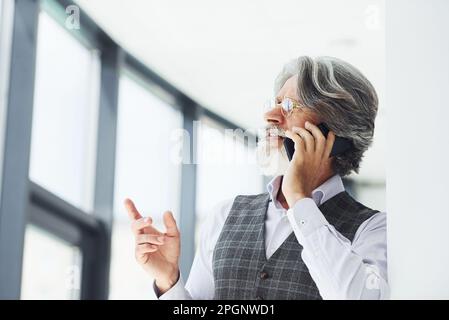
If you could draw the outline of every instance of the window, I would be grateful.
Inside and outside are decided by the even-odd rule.
[[[69,31],[63,24],[66,17],[65,7],[59,1],[0,1],[0,144],[3,143],[3,127],[6,113],[2,109],[10,92],[14,102],[10,104],[13,110],[34,95],[30,159],[28,159],[29,114],[13,112],[6,136],[24,142],[16,154],[14,148],[7,148],[6,163],[21,163],[22,166],[8,168],[11,176],[22,176],[20,197],[6,202],[18,204],[18,200],[23,199],[20,207],[2,206],[18,229],[10,232],[8,223],[0,230],[2,238],[10,239],[18,245],[13,250],[3,250],[0,261],[13,261],[16,268],[4,268],[2,279],[11,279],[7,285],[0,286],[0,293],[4,297],[18,298],[21,286],[21,299],[106,299],[105,279],[110,281],[109,297],[113,299],[149,299],[153,280],[134,261],[134,238],[130,229],[130,222],[123,207],[123,199],[130,196],[144,215],[151,215],[157,227],[163,230],[162,213],[169,208],[179,222],[180,207],[181,166],[179,132],[183,130],[183,113],[176,108],[174,98],[189,104],[193,112],[186,114],[187,118],[203,109],[124,51],[92,20],[84,14],[82,32]],[[97,127],[100,88],[103,97],[112,97],[108,106],[114,108],[115,80],[122,61],[128,68],[145,74],[161,87],[151,85],[127,70],[120,75],[115,176],[114,223],[112,232],[112,254],[108,262],[108,252],[98,246],[109,245],[109,235],[99,222],[100,216],[93,213],[95,166],[97,137],[110,137],[108,133],[115,132],[115,119],[106,111]],[[208,214],[207,208],[225,198],[230,198],[241,193],[256,193],[262,191],[262,179],[253,163],[199,163],[198,177],[198,219]],[[246,146],[223,135],[223,128],[205,118],[202,120],[208,130],[199,138],[200,150],[225,159],[230,154],[226,149],[217,152],[215,148],[232,141],[237,155],[246,155]],[[11,42],[15,50],[26,53],[28,63],[9,65]],[[27,87],[15,84],[9,92],[7,86],[10,78],[6,73],[12,70],[12,78],[28,84]],[[16,16],[21,19],[15,21],[23,24],[16,29],[12,43],[12,16],[14,6]],[[28,27],[38,21],[36,52],[33,47],[35,33],[27,33]],[[9,197],[17,189],[15,184],[5,183],[2,186],[13,192],[1,192]],[[31,88],[33,73],[24,73],[23,70],[32,70],[36,61],[34,88]],[[21,139],[11,127],[28,133]],[[111,156],[114,148],[108,148],[101,156]],[[98,258],[98,252],[107,252],[105,259]],[[101,73],[101,65],[108,66],[108,72]],[[20,240],[26,228],[23,249]],[[101,200],[109,207],[109,198]],[[28,171],[30,177],[20,174]],[[22,272],[22,281],[19,281],[19,272]],[[107,272],[111,261],[110,274]]]
[[[30,178],[43,187],[85,211],[91,211],[93,200],[93,182],[95,166],[96,128],[100,71],[100,67],[98,55],[95,51],[88,49],[72,36],[46,13],[41,11],[39,19],[34,102],[34,107],[30,167]]]
[[[7,97],[6,88],[7,74],[3,68],[2,69],[4,70],[0,70],[0,151],[0,165],[2,168],[3,154],[3,149],[4,133],[6,110],[5,111],[6,105],[6,95]],[[3,0],[0,4],[0,65],[5,66],[9,66],[9,63],[5,63],[4,58],[5,60],[5,52],[6,48],[5,47],[4,40],[5,36],[3,34],[4,27],[3,8],[4,3]],[[1,171],[0,173],[0,180],[1,178]]]
[[[176,219],[179,214],[179,199],[180,165],[172,160],[171,156],[173,144],[171,139],[173,131],[182,127],[182,118],[181,113],[154,95],[145,84],[132,74],[125,73],[121,76],[119,94],[119,102],[115,191],[115,217],[112,238],[112,247],[110,299],[148,299],[151,292],[152,279],[137,265],[134,256],[134,237],[130,229],[130,222],[123,206],[123,200],[127,197],[132,198],[143,215],[151,215],[158,227],[162,227],[161,217],[163,212],[168,209],[172,210]]]
[[[197,224],[196,229],[196,240],[198,240],[199,229],[201,228],[201,224],[214,206],[221,201],[228,199],[233,199],[236,195],[243,194],[255,194],[263,192],[263,175],[260,173],[255,160],[255,149],[245,146],[242,140],[233,134],[232,130],[225,130],[213,121],[207,118],[202,118],[200,124],[198,144],[197,194],[196,203]]]
[[[71,245],[32,225],[28,225],[26,230],[22,282],[22,299],[41,299],[45,300],[50,299],[78,299],[80,295],[81,256],[79,249]]]
[[[13,4],[11,0],[6,0],[0,2],[0,66],[2,66],[0,69],[0,151],[0,165],[2,165],[3,155],[4,131],[6,123],[6,111],[8,91],[9,72],[8,72],[10,64],[12,29]]]

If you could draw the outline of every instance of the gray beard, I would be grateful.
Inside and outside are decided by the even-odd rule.
[[[288,157],[285,149],[281,143],[279,146],[272,145],[271,147],[266,139],[260,139],[257,145],[256,154],[256,160],[259,167],[263,175],[268,176],[273,176],[284,175],[288,167],[289,163]]]

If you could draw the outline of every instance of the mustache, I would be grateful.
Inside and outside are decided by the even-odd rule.
[[[286,137],[285,130],[276,125],[270,124],[272,125],[266,125],[264,129],[266,137],[267,136],[272,135],[276,135],[282,137]]]

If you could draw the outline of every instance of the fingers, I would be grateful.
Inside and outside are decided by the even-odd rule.
[[[150,232],[157,235],[164,235],[160,232],[158,230],[151,226],[153,221],[151,217],[143,218],[136,208],[132,200],[128,199],[125,199],[125,207],[131,220],[133,220],[131,227],[135,235],[143,234],[145,228],[150,229],[146,233]],[[163,216],[164,223],[167,230],[167,235],[172,236],[177,236],[179,233],[176,222],[173,215],[170,211],[166,211]]]
[[[308,131],[312,133],[314,140],[315,151],[319,156],[323,155],[325,149],[326,143],[326,139],[325,137],[319,128],[315,125],[307,121],[306,120],[305,127]]]
[[[158,246],[146,243],[145,244],[141,244],[137,245],[135,250],[136,256],[141,256],[147,253],[149,253],[154,252],[158,250]]]
[[[125,207],[128,213],[129,218],[132,220],[136,220],[142,218],[141,214],[139,213],[131,199],[127,198],[124,202]]]
[[[295,153],[298,151],[300,154],[304,152],[305,152],[305,146],[303,141],[301,137],[297,134],[289,130],[288,129],[285,133],[287,137],[293,140],[294,142],[295,149]]]
[[[324,158],[327,159],[329,158],[332,150],[333,145],[335,141],[335,134],[331,131],[330,130],[327,136],[326,143],[324,151]]]
[[[155,234],[140,234],[136,236],[136,244],[138,245],[147,243],[150,244],[159,245],[163,245],[164,243],[165,238],[163,235]]]
[[[292,131],[300,136],[304,141],[305,146],[305,150],[308,152],[314,152],[315,149],[315,145],[314,138],[311,133],[307,130],[303,128],[299,127],[294,127],[293,126]]]
[[[160,232],[152,226],[152,221],[151,217],[146,217],[148,218],[143,218],[136,220],[131,224],[131,228],[134,234],[136,235],[144,233],[144,229],[148,229],[147,233],[156,234],[161,235],[162,233]]]
[[[332,147],[335,140],[335,136],[333,132],[329,131],[327,139],[323,134],[319,128],[315,125],[307,121],[305,124],[305,128],[297,127],[293,127],[292,130],[294,134],[292,135],[297,137],[300,136],[299,140],[303,140],[303,144],[307,152],[312,152],[316,153],[320,157],[328,158],[332,150]],[[295,141],[295,150],[297,144]],[[293,138],[291,139],[298,140]]]
[[[169,236],[178,236],[179,233],[176,222],[171,211],[166,211],[165,213],[164,211],[163,218],[164,224],[166,228],[166,234]]]

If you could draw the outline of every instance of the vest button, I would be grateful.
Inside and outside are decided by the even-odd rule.
[[[263,279],[267,279],[269,276],[267,272],[264,271],[260,273],[260,278]]]

